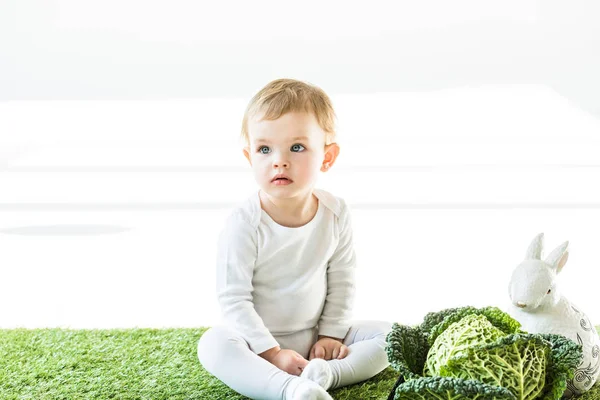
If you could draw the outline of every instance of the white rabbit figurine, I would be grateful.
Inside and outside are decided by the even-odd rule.
[[[543,262],[541,258],[544,234],[541,233],[534,238],[527,251],[524,261],[516,267],[512,274],[509,285],[509,294],[511,302],[508,313],[515,319],[521,323],[522,329],[530,333],[550,333],[559,334],[571,339],[583,346],[583,360],[576,370],[574,378],[567,382],[567,387],[564,396],[569,397],[583,393],[592,387],[597,380],[600,370],[600,339],[594,326],[583,312],[560,293],[556,283],[556,277],[568,260],[568,242],[559,245]]]

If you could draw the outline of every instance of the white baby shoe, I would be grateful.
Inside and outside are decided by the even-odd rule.
[[[328,362],[323,359],[319,358],[313,358],[307,365],[304,369],[300,376],[308,379],[320,385],[324,390],[329,390],[333,382],[333,374]]]

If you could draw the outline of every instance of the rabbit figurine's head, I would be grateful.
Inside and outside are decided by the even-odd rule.
[[[540,233],[534,238],[527,251],[524,261],[516,267],[512,274],[508,288],[510,299],[513,305],[525,312],[534,312],[540,308],[547,306],[552,306],[557,303],[560,298],[555,281],[556,275],[560,272],[567,261],[568,257],[568,242],[565,242],[552,251],[548,257],[544,260],[541,259],[544,234]]]

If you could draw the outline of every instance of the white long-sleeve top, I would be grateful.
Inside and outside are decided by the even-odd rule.
[[[318,326],[319,335],[344,338],[349,329],[355,289],[354,276],[356,260],[352,240],[352,232],[349,211],[344,201],[323,190],[315,189],[314,193],[318,200],[318,209],[313,219],[303,226],[294,228],[280,226],[261,208],[258,191],[232,212],[219,238],[217,261],[217,294],[224,322],[238,331],[249,344],[252,351],[258,354],[279,345],[273,335],[283,335]]]

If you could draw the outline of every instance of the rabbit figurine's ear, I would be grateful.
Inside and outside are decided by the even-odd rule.
[[[526,253],[525,259],[532,259],[541,260],[541,254],[543,246],[544,233],[539,233],[533,240],[529,246]]]
[[[568,254],[569,254],[567,250],[569,242],[566,241],[551,252],[546,259],[545,262],[551,266],[556,270],[556,274],[560,272],[566,263],[568,258]]]

